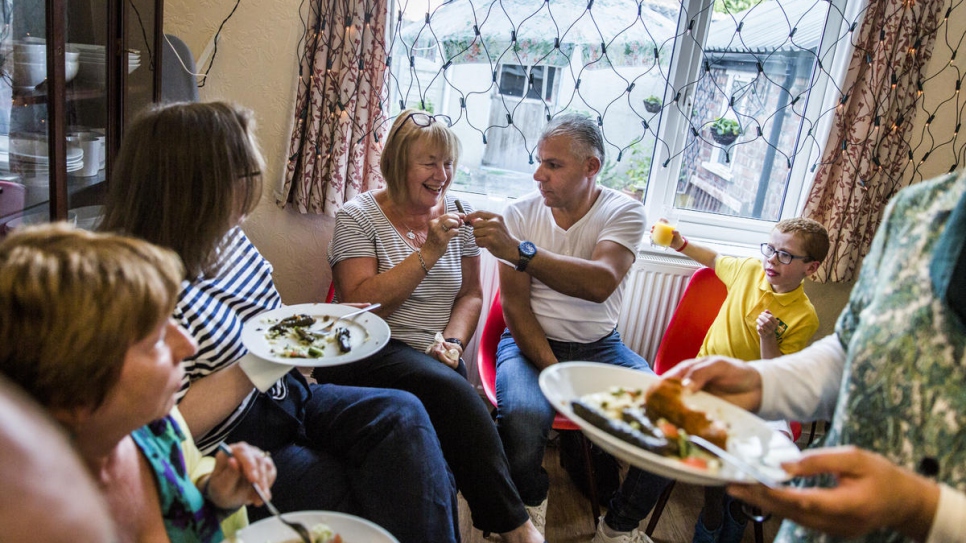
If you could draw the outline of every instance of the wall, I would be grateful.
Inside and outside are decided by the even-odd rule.
[[[301,0],[243,0],[222,30],[214,62],[205,86],[200,89],[201,101],[225,100],[233,101],[254,110],[257,122],[256,133],[266,159],[265,188],[261,203],[243,227],[262,253],[274,266],[276,284],[286,304],[324,300],[331,278],[325,254],[333,227],[333,219],[312,215],[302,215],[275,205],[274,191],[282,180],[292,125],[298,68],[296,52],[302,33],[302,24],[299,12]],[[198,58],[236,2],[232,0],[166,0],[164,9],[166,33],[178,35]]]

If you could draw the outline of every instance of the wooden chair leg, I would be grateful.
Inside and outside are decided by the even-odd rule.
[[[645,533],[648,537],[652,535],[668,501],[675,485],[675,481],[671,481],[662,492],[652,511],[650,519],[646,528]]]
[[[580,438],[585,465],[585,470],[587,474],[587,480],[592,510],[594,525],[596,527],[600,517],[600,505],[596,480],[591,453],[590,442],[582,432],[578,432]]]

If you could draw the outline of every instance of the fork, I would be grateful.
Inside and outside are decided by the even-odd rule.
[[[286,520],[282,517],[280,512],[271,502],[266,496],[263,490],[257,482],[251,482],[252,486],[257,494],[271,514],[277,518],[282,523],[290,528],[298,534],[303,543],[313,543],[312,537],[309,531],[303,524]],[[226,443],[222,442],[218,444],[218,449],[230,457],[234,457],[233,453]]]
[[[375,303],[361,309],[343,315],[324,325],[320,328],[316,330],[310,330],[315,334],[328,332],[338,321],[345,320],[350,318],[376,309],[381,307],[381,303]]]

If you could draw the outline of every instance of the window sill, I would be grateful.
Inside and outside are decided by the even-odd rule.
[[[761,257],[759,245],[738,243],[729,243],[696,237],[688,237],[689,241],[711,249],[722,255],[742,258],[751,257]],[[638,252],[639,255],[661,256],[673,259],[691,260],[690,258],[672,249],[663,250],[652,246],[648,237],[646,237],[641,246]]]
[[[730,167],[724,165],[719,163],[709,162],[702,162],[701,167],[727,182],[732,182],[733,178],[733,174]]]

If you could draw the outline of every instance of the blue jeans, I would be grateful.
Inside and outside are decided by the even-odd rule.
[[[423,543],[430,541],[452,542],[460,540],[455,484],[442,453],[432,424],[420,401],[413,395],[403,391],[329,385],[308,385],[296,369],[285,376],[289,394],[283,399],[272,399],[262,393],[239,425],[228,436],[228,442],[245,441],[271,452],[278,474],[272,489],[273,502],[281,511],[332,510],[353,514],[370,520],[384,527],[402,542]],[[264,507],[248,508],[251,521],[270,515]]]
[[[505,331],[497,348],[496,391],[498,406],[498,428],[510,466],[511,475],[525,504],[536,505],[546,499],[549,488],[549,479],[541,464],[556,411],[540,390],[538,383],[539,371],[521,352],[509,331]],[[654,506],[663,489],[670,481],[664,478],[632,467],[620,489],[611,500],[606,519],[611,528],[620,531],[629,531],[637,526]],[[603,338],[586,344],[568,342],[548,341],[558,361],[590,361],[611,364],[653,373],[646,361],[622,343],[619,333],[615,330]]]
[[[366,359],[346,365],[317,368],[313,374],[319,381],[351,386],[367,386],[405,390],[415,395],[422,403],[436,431],[444,456],[455,477],[456,485],[469,505],[474,526],[483,531],[497,533],[509,532],[525,523],[529,518],[511,478],[501,443],[488,408],[475,389],[461,374],[430,356],[391,338],[385,348]],[[402,471],[404,467],[396,463],[394,469]]]

